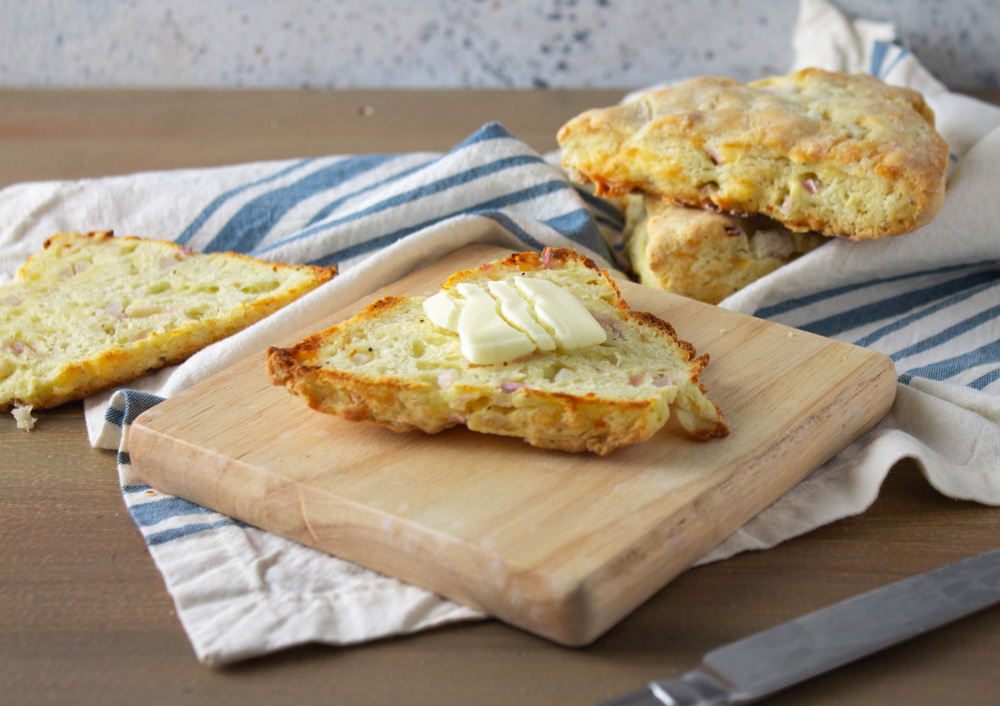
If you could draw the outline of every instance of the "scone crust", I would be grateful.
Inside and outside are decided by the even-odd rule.
[[[432,434],[462,424],[477,432],[520,437],[536,447],[574,452],[589,451],[603,455],[618,447],[646,440],[668,421],[672,401],[653,394],[625,398],[592,392],[579,395],[533,383],[507,392],[483,370],[498,366],[474,366],[450,354],[422,378],[414,370],[415,361],[405,361],[398,373],[390,369],[376,374],[365,372],[363,363],[353,370],[343,364],[331,364],[332,358],[377,355],[378,344],[369,336],[380,326],[392,327],[392,339],[419,341],[430,350],[457,350],[457,343],[442,342],[440,331],[434,332],[423,311],[421,297],[384,297],[352,318],[289,347],[268,350],[267,372],[273,384],[280,385],[304,399],[311,408],[350,420],[378,423],[399,432],[418,430]],[[569,249],[533,253],[517,253],[508,258],[452,275],[442,287],[446,289],[463,282],[482,282],[509,274],[550,268],[559,269],[572,262],[585,266],[602,285],[618,326],[639,328],[673,349],[688,380],[679,393],[689,396],[684,405],[698,414],[681,420],[693,437],[705,439],[729,433],[721,411],[706,399],[698,376],[709,359],[678,338],[671,325],[648,313],[631,311],[606,271],[599,270],[592,261]],[[437,376],[444,370],[455,370],[456,382],[442,386]],[[506,371],[515,370],[516,361]]]
[[[947,144],[935,130],[933,113],[917,91],[888,85],[869,75],[806,69],[795,73],[746,84],[728,78],[702,77],[644,93],[635,100],[614,107],[587,111],[564,125],[557,135],[569,174],[595,184],[598,194],[612,196],[643,192],[690,206],[711,208],[737,214],[765,214],[795,231],[809,231],[861,240],[907,233],[931,221],[943,202],[949,152]]]
[[[172,242],[133,236],[115,237],[110,230],[86,233],[68,232],[52,235],[41,250],[21,267],[10,284],[0,286],[0,386],[0,411],[8,411],[16,405],[44,409],[83,398],[100,390],[130,381],[157,369],[183,361],[201,349],[260,320],[337,275],[337,268],[268,263],[237,253],[201,254]],[[154,265],[144,273],[106,272],[104,276],[144,287],[169,278],[168,268],[161,269],[156,263],[181,263],[193,257],[210,259],[203,262],[227,263],[246,276],[253,272],[276,283],[273,291],[250,293],[226,311],[206,306],[203,317],[191,318],[179,314],[163,317],[146,312],[128,317],[128,301],[123,298],[114,306],[86,299],[74,287],[75,278],[94,276],[101,250],[123,266],[132,247],[141,248]],[[68,354],[65,340],[103,320],[110,330],[106,338],[94,337],[88,346],[78,345]],[[32,313],[44,320],[51,318],[42,332],[32,329]],[[115,332],[133,325],[140,328],[123,336]],[[76,273],[73,263],[86,261],[88,267]],[[218,286],[222,281],[205,281],[205,287]],[[44,312],[30,310],[43,305]]]

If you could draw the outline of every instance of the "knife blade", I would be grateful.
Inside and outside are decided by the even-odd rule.
[[[1000,602],[1000,548],[867,592],[706,653],[700,665],[680,677],[650,682],[645,689],[607,702],[603,706],[725,706],[752,703],[788,687],[991,606]]]

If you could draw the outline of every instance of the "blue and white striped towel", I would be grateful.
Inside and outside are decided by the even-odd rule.
[[[140,484],[130,472],[127,426],[143,410],[463,244],[487,241],[516,250],[569,244],[612,266],[616,263],[620,219],[614,210],[569,185],[557,170],[498,125],[487,125],[446,154],[343,156],[69,182],[23,184],[0,190],[0,273],[9,275],[55,231],[113,228],[118,232],[176,239],[200,250],[234,249],[286,262],[340,263],[342,276],[263,322],[192,357],[186,363],[135,382],[132,390],[95,396],[85,403],[92,444],[118,450],[123,497],[164,578],[199,660],[218,665],[310,641],[347,644],[482,616],[431,594],[285,540]],[[891,466],[902,457],[915,457],[930,482],[945,495],[1000,505],[1000,203],[1000,109],[948,92],[904,49],[893,44],[891,27],[847,20],[823,0],[803,0],[796,34],[797,64],[877,73],[891,83],[910,85],[924,91],[952,148],[954,162],[945,205],[935,221],[914,234],[872,243],[832,242],[735,294],[722,305],[886,352],[895,359],[900,375],[897,402],[887,418],[705,557],[707,563],[748,549],[764,548],[870,506]]]

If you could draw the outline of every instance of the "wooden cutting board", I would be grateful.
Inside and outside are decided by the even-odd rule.
[[[374,425],[349,422],[308,409],[302,401],[268,382],[262,352],[143,413],[131,427],[129,446],[134,470],[151,486],[432,591],[564,645],[584,645],[594,640],[720,542],[884,416],[894,401],[896,378],[892,360],[874,352],[617,279],[626,300],[671,322],[681,337],[712,358],[702,377],[710,398],[723,410],[732,435],[707,442],[692,441],[671,424],[645,443],[619,449],[606,457],[539,450],[517,439],[485,435],[458,428],[435,435],[395,433]],[[278,345],[287,345],[348,317],[383,294],[432,295],[450,273],[509,255],[508,251],[480,245],[467,247],[331,316]]]

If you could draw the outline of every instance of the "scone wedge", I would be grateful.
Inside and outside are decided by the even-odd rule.
[[[639,283],[712,304],[717,304],[737,291],[802,255],[830,241],[829,237],[810,232],[802,233],[791,231],[775,221],[762,216],[737,216],[712,210],[681,206],[650,196],[630,195],[625,198],[625,251]]]
[[[72,232],[56,234],[20,269],[11,283],[0,285],[0,410],[52,407],[131,380],[160,367],[182,361],[199,350],[258,321],[334,277],[337,269],[269,263],[234,253],[201,254],[171,242],[133,237],[114,237],[110,231],[83,234]]]
[[[643,93],[635,99],[616,106],[586,111],[565,124],[557,134],[566,170],[581,181],[595,183],[598,195],[615,196],[640,192],[683,205],[713,209],[739,215],[761,214],[780,222],[790,230],[865,240],[907,233],[931,221],[943,203],[949,148],[934,127],[934,115],[919,92],[889,85],[869,75],[806,69],[794,73],[745,84],[728,78],[701,77]]]
[[[311,408],[350,420],[375,422],[398,432],[417,430],[433,434],[461,424],[477,432],[518,437],[537,447],[573,452],[588,451],[603,455],[619,447],[647,440],[667,423],[673,411],[681,427],[697,439],[708,439],[729,433],[721,412],[708,398],[698,376],[708,361],[708,355],[698,357],[693,346],[679,339],[670,325],[650,313],[631,311],[613,280],[589,259],[569,249],[519,253],[451,276],[442,286],[442,292],[459,292],[467,284],[489,292],[491,283],[516,284],[517,277],[552,281],[580,301],[605,334],[603,342],[570,350],[536,350],[504,362],[476,365],[465,356],[459,333],[433,323],[424,306],[425,297],[383,297],[350,319],[286,348],[270,348],[266,366],[272,382],[303,398]]]

